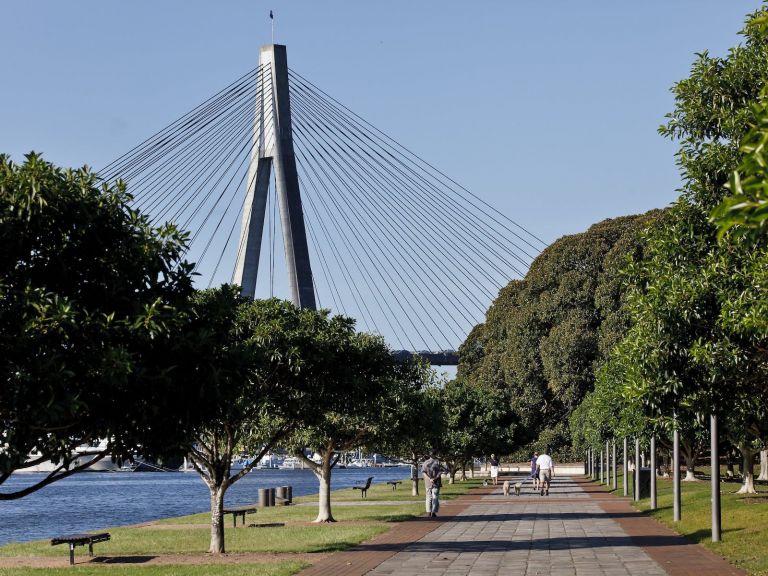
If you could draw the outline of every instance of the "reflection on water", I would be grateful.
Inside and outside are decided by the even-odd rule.
[[[20,500],[0,502],[0,545],[11,542],[49,538],[55,535],[93,530],[206,511],[209,507],[209,492],[197,473],[90,473],[78,474],[57,482]],[[258,488],[292,485],[294,497],[318,492],[317,478],[308,470],[266,470],[254,470],[229,488],[226,495],[226,505],[241,505],[257,502]],[[373,475],[375,483],[409,476],[408,468],[351,468],[334,470],[332,484],[333,489],[351,486]],[[45,474],[24,474],[13,476],[0,487],[1,491],[12,491],[42,478]]]

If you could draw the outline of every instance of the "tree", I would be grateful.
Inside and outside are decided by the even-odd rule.
[[[447,382],[440,392],[441,417],[444,423],[442,436],[436,440],[435,446],[441,459],[445,461],[449,477],[449,483],[454,484],[456,474],[459,470],[464,471],[467,463],[471,463],[474,457],[484,454],[508,452],[512,443],[515,427],[504,392],[495,388],[486,388],[469,382],[462,377]]]
[[[365,333],[350,334],[330,352],[328,359],[333,368],[324,373],[324,381],[327,392],[314,408],[314,421],[297,430],[291,442],[295,453],[315,475],[319,482],[318,514],[315,523],[334,522],[331,507],[331,484],[332,472],[343,452],[362,446],[371,448],[377,446],[381,438],[389,434],[390,426],[397,421],[402,400],[411,396],[422,385],[409,363],[400,364],[395,361],[391,352],[382,339]],[[304,454],[306,447],[321,457],[319,464]]]
[[[401,461],[411,465],[414,472],[411,477],[412,496],[419,496],[419,466],[442,436],[445,424],[440,403],[440,391],[435,372],[427,365],[416,361],[411,366],[413,373],[412,380],[419,383],[418,387],[406,388],[396,398],[397,405],[393,411],[391,420],[388,424],[384,435],[377,440],[377,446],[382,453],[399,457]]]
[[[86,168],[74,170],[59,169],[32,152],[20,166],[0,154],[0,314],[0,364],[3,382],[0,393],[0,485],[14,472],[50,459],[57,468],[36,484],[12,493],[1,493],[0,499],[20,498],[109,456],[118,462],[139,455],[152,456],[180,449],[195,422],[189,419],[186,384],[177,377],[169,352],[185,322],[191,286],[191,266],[182,260],[188,237],[171,224],[153,227],[145,216],[129,207],[130,198],[123,184],[99,186],[97,177]],[[75,447],[93,443],[106,438],[106,449],[81,452],[91,457],[83,464],[73,465]]]
[[[488,389],[502,390],[517,423],[515,445],[530,452],[535,444],[547,444],[562,458],[570,457],[570,433],[567,424],[570,415],[594,385],[595,375],[614,343],[621,338],[628,324],[622,307],[624,297],[619,274],[629,255],[641,249],[638,238],[640,231],[660,214],[656,211],[643,215],[606,220],[593,226],[586,232],[561,238],[548,247],[533,263],[524,280],[514,280],[502,290],[487,314],[485,323],[476,327],[460,348],[459,377]]]
[[[314,411],[327,395],[338,392],[328,384],[328,375],[347,368],[333,363],[337,349],[346,345],[353,333],[353,321],[342,317],[329,317],[328,312],[296,308],[290,303],[274,299],[253,301],[240,295],[237,286],[223,286],[218,289],[200,292],[195,298],[194,321],[190,331],[196,336],[190,340],[194,350],[186,354],[196,360],[188,365],[189,375],[199,385],[201,405],[210,407],[204,425],[200,427],[190,448],[192,463],[209,489],[211,506],[211,532],[210,553],[225,553],[223,518],[224,496],[229,487],[250,472],[275,444],[297,428],[313,421]],[[231,468],[232,457],[241,450],[256,452],[255,458],[246,466],[233,474]]]

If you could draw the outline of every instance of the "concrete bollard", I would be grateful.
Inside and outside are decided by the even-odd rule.
[[[269,489],[265,488],[259,488],[258,491],[258,503],[259,507],[266,507],[270,506]]]
[[[287,495],[287,486],[276,487],[275,492],[276,504],[279,505],[284,506],[288,504]]]
[[[275,506],[276,499],[275,488],[268,488],[269,498],[269,506]]]

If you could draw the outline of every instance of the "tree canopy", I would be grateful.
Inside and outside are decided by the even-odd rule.
[[[154,455],[179,448],[192,426],[184,381],[173,377],[175,367],[168,352],[175,345],[174,336],[186,320],[187,301],[192,291],[190,266],[182,260],[187,236],[170,224],[154,227],[143,214],[129,207],[130,197],[121,183],[113,187],[99,183],[97,177],[86,168],[70,170],[59,169],[32,152],[20,166],[0,154],[0,316],[0,367],[3,381],[0,400],[0,484],[15,471],[48,460],[60,464],[46,479],[17,492],[0,494],[0,499],[19,498],[82,467],[72,465],[74,448],[105,438],[108,448],[92,454],[95,460],[109,455],[120,461],[138,454]]]
[[[623,297],[620,274],[629,255],[641,249],[638,239],[640,231],[659,215],[656,211],[644,215],[618,218],[598,223],[585,232],[561,238],[546,249],[534,262],[524,280],[515,280],[503,289],[487,313],[485,323],[474,328],[460,349],[459,378],[466,378],[468,383],[503,391],[515,425],[515,446],[528,450],[535,444],[546,444],[561,456],[569,457],[570,433],[567,422],[570,415],[594,385],[595,372],[614,344],[625,333],[627,321],[622,307]]]

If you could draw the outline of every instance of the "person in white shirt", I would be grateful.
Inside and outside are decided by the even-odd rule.
[[[540,496],[549,495],[549,489],[552,477],[554,477],[554,464],[552,458],[546,453],[550,450],[546,449],[541,455],[539,455],[536,461],[536,468],[540,483]]]

